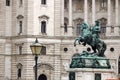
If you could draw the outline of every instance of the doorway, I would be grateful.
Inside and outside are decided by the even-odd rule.
[[[41,74],[38,79],[39,80],[47,80],[47,79],[46,75],[42,74]]]

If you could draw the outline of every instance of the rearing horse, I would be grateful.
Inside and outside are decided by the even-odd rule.
[[[106,44],[102,41],[99,39],[99,35],[100,29],[99,23],[97,20],[95,25],[91,30],[90,25],[89,27],[86,23],[82,23],[80,29],[80,30],[82,33],[80,36],[75,39],[74,46],[76,46],[76,42],[77,40],[79,44],[82,43],[82,45],[86,46],[85,45],[87,44],[91,46],[95,54],[99,55],[97,56],[102,56],[103,58],[104,54],[104,53],[106,49]]]

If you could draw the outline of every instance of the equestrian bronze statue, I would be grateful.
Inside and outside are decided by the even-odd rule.
[[[91,27],[85,23],[82,23],[80,27],[80,29],[81,35],[75,39],[74,46],[76,46],[76,42],[78,41],[78,43],[84,45],[85,47],[86,44],[91,46],[91,47],[94,52],[92,53],[98,55],[96,56],[104,57],[104,53],[106,49],[106,43],[105,45],[104,41],[101,40],[99,35],[100,33],[100,25],[98,21],[95,21],[95,25],[92,27]]]

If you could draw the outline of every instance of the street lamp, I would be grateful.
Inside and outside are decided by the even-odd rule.
[[[37,39],[37,37],[35,41],[32,45],[30,45],[31,50],[33,55],[35,55],[35,80],[37,80],[37,67],[38,55],[42,54],[41,53],[42,48],[43,48],[42,44],[39,43]]]

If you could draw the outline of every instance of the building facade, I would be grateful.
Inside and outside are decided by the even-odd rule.
[[[66,69],[68,69],[72,58],[75,54],[80,53],[84,50],[86,50],[90,46],[88,45],[84,47],[81,45],[77,45],[75,48],[73,44],[74,43],[74,39],[81,34],[80,30],[80,26],[82,22],[85,22],[92,26],[95,24],[95,20],[99,20],[101,27],[101,31],[100,35],[107,45],[107,49],[105,53],[106,57],[111,60],[110,61],[111,65],[111,70],[113,70],[114,74],[114,76],[119,77],[120,71],[120,51],[119,53],[120,47],[120,15],[119,17],[120,9],[120,0],[0,0],[0,55],[0,80],[33,80],[34,78],[34,67],[35,63],[34,58],[30,49],[30,45],[34,42],[36,37],[38,38],[39,42],[43,44],[45,47],[43,51],[42,55],[39,56],[38,61],[38,80],[44,79],[45,80],[69,80],[69,75]],[[106,80],[102,78],[101,80]],[[109,78],[109,76],[105,78]]]

